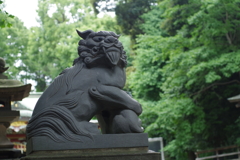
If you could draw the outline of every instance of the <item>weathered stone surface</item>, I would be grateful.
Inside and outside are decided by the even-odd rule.
[[[83,32],[77,31],[78,35],[83,39],[79,41],[78,51],[79,57],[74,60],[73,66],[64,70],[43,93],[36,105],[32,117],[27,126],[27,135],[28,139],[35,137],[44,136],[51,138],[55,142],[69,141],[70,142],[80,142],[84,139],[87,138],[91,139],[92,135],[100,134],[111,134],[134,133],[142,133],[143,129],[141,126],[141,122],[138,117],[142,111],[142,106],[126,92],[122,90],[126,81],[125,66],[126,68],[126,53],[121,42],[118,39],[119,35],[113,32],[104,31],[96,32],[88,30]],[[96,125],[88,122],[95,116],[96,116],[101,127],[101,133]]]
[[[63,142],[56,142],[51,139],[47,137],[34,137],[30,139],[27,143],[27,154],[30,154],[31,152],[40,151],[69,150],[90,149],[99,149],[120,148],[133,148],[144,147],[148,147],[148,137],[146,133],[140,133],[136,134],[132,133],[130,134],[110,134],[94,135],[93,134],[92,139],[84,138],[82,142],[69,142],[71,141]]]
[[[97,149],[92,149],[72,150],[52,151],[37,151],[32,153],[32,154],[25,157],[20,160],[50,160],[54,159],[59,160],[160,160],[160,154],[161,153],[148,151],[148,147],[139,147],[137,148],[125,148]]]
[[[18,111],[7,111],[3,110],[3,112],[1,109],[0,114],[0,122],[5,123],[10,123],[18,120],[19,116],[20,116],[20,112]]]
[[[5,159],[14,160],[14,158],[16,158],[20,157],[21,153],[21,151],[20,150],[12,149],[0,149],[0,159],[4,160]]]
[[[5,67],[5,63],[4,59],[0,57],[0,159],[14,159],[19,158],[21,154],[20,150],[13,149],[14,143],[10,142],[6,135],[6,130],[10,125],[11,122],[15,121],[19,118],[20,112],[18,111],[12,111],[11,108],[11,101],[19,101],[28,96],[31,89],[31,84],[24,85],[24,84],[17,80],[9,79],[8,78],[8,77],[4,75],[4,73],[8,68],[9,67]]]
[[[132,133],[128,134],[113,134],[93,135],[93,140],[91,141],[87,138],[83,139],[83,143],[77,142],[65,142],[63,143],[55,142],[51,139],[47,137],[35,137],[31,138],[28,142],[27,149],[27,156],[20,160],[50,160],[54,159],[59,160],[160,160],[160,153],[148,151],[148,137],[146,133]]]
[[[14,144],[8,140],[8,138],[6,136],[6,130],[8,126],[5,126],[10,124],[8,123],[1,123],[0,121],[0,150],[2,148],[6,148],[4,149],[9,148],[13,148]]]
[[[74,60],[73,66],[64,70],[45,91],[39,99],[33,112],[33,115],[27,126],[27,156],[23,160],[69,159],[82,159],[113,160],[150,160],[159,159],[159,153],[148,153],[148,136],[143,131],[140,120],[138,117],[142,112],[142,108],[140,104],[130,96],[127,92],[123,91],[126,80],[125,68],[127,63],[126,60],[126,53],[121,43],[118,39],[119,36],[113,32],[104,31],[94,32],[91,29],[83,32],[77,31],[78,35],[83,39],[79,41],[78,53],[79,57]],[[101,132],[95,124],[88,122],[96,115],[101,128]]]

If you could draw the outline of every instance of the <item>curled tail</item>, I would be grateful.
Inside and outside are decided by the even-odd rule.
[[[27,127],[27,138],[29,139],[36,136],[46,136],[50,138],[56,142],[75,141],[82,142],[82,136],[92,139],[92,137],[90,133],[86,130],[86,123],[82,123],[77,121],[72,114],[68,109],[62,106],[53,106],[55,107],[50,107],[43,110],[32,117]]]

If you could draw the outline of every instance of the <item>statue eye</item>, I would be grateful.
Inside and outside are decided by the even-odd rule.
[[[97,42],[102,42],[100,41],[104,40],[104,37],[96,36],[92,38],[94,39],[93,40]]]

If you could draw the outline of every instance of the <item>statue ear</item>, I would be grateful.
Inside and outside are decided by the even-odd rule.
[[[93,33],[93,31],[92,30],[88,30],[81,32],[78,30],[76,30],[78,34],[81,38],[86,39],[89,34]]]

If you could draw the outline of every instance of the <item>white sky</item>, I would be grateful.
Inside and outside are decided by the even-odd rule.
[[[33,26],[38,26],[38,24],[36,20],[37,16],[37,11],[36,13],[37,8],[38,0],[5,0],[5,2],[6,6],[4,10],[8,12],[8,13],[13,15],[17,17],[23,21],[25,26],[28,28],[32,27]]]
[[[23,21],[25,26],[28,28],[32,27],[33,26],[39,26],[38,22],[36,20],[38,16],[36,11],[38,7],[38,0],[5,0],[6,7],[3,9],[6,11],[10,14],[11,14],[17,17]],[[115,13],[113,12],[108,12],[107,14],[111,15],[113,18],[115,15]],[[100,18],[106,13],[101,13],[97,16]]]
[[[6,6],[5,6],[4,10],[8,12],[8,13],[13,15],[17,17],[22,21],[23,21],[25,26],[28,28],[35,26],[39,26],[38,22],[36,20],[38,16],[36,11],[38,7],[38,0],[5,0],[4,2]],[[114,17],[115,15],[115,13],[113,12],[108,13],[108,14]],[[36,83],[32,81],[27,81],[35,86],[36,84]],[[103,13],[101,13],[97,16],[100,17],[101,17],[105,14]],[[35,89],[33,86],[32,89]]]

